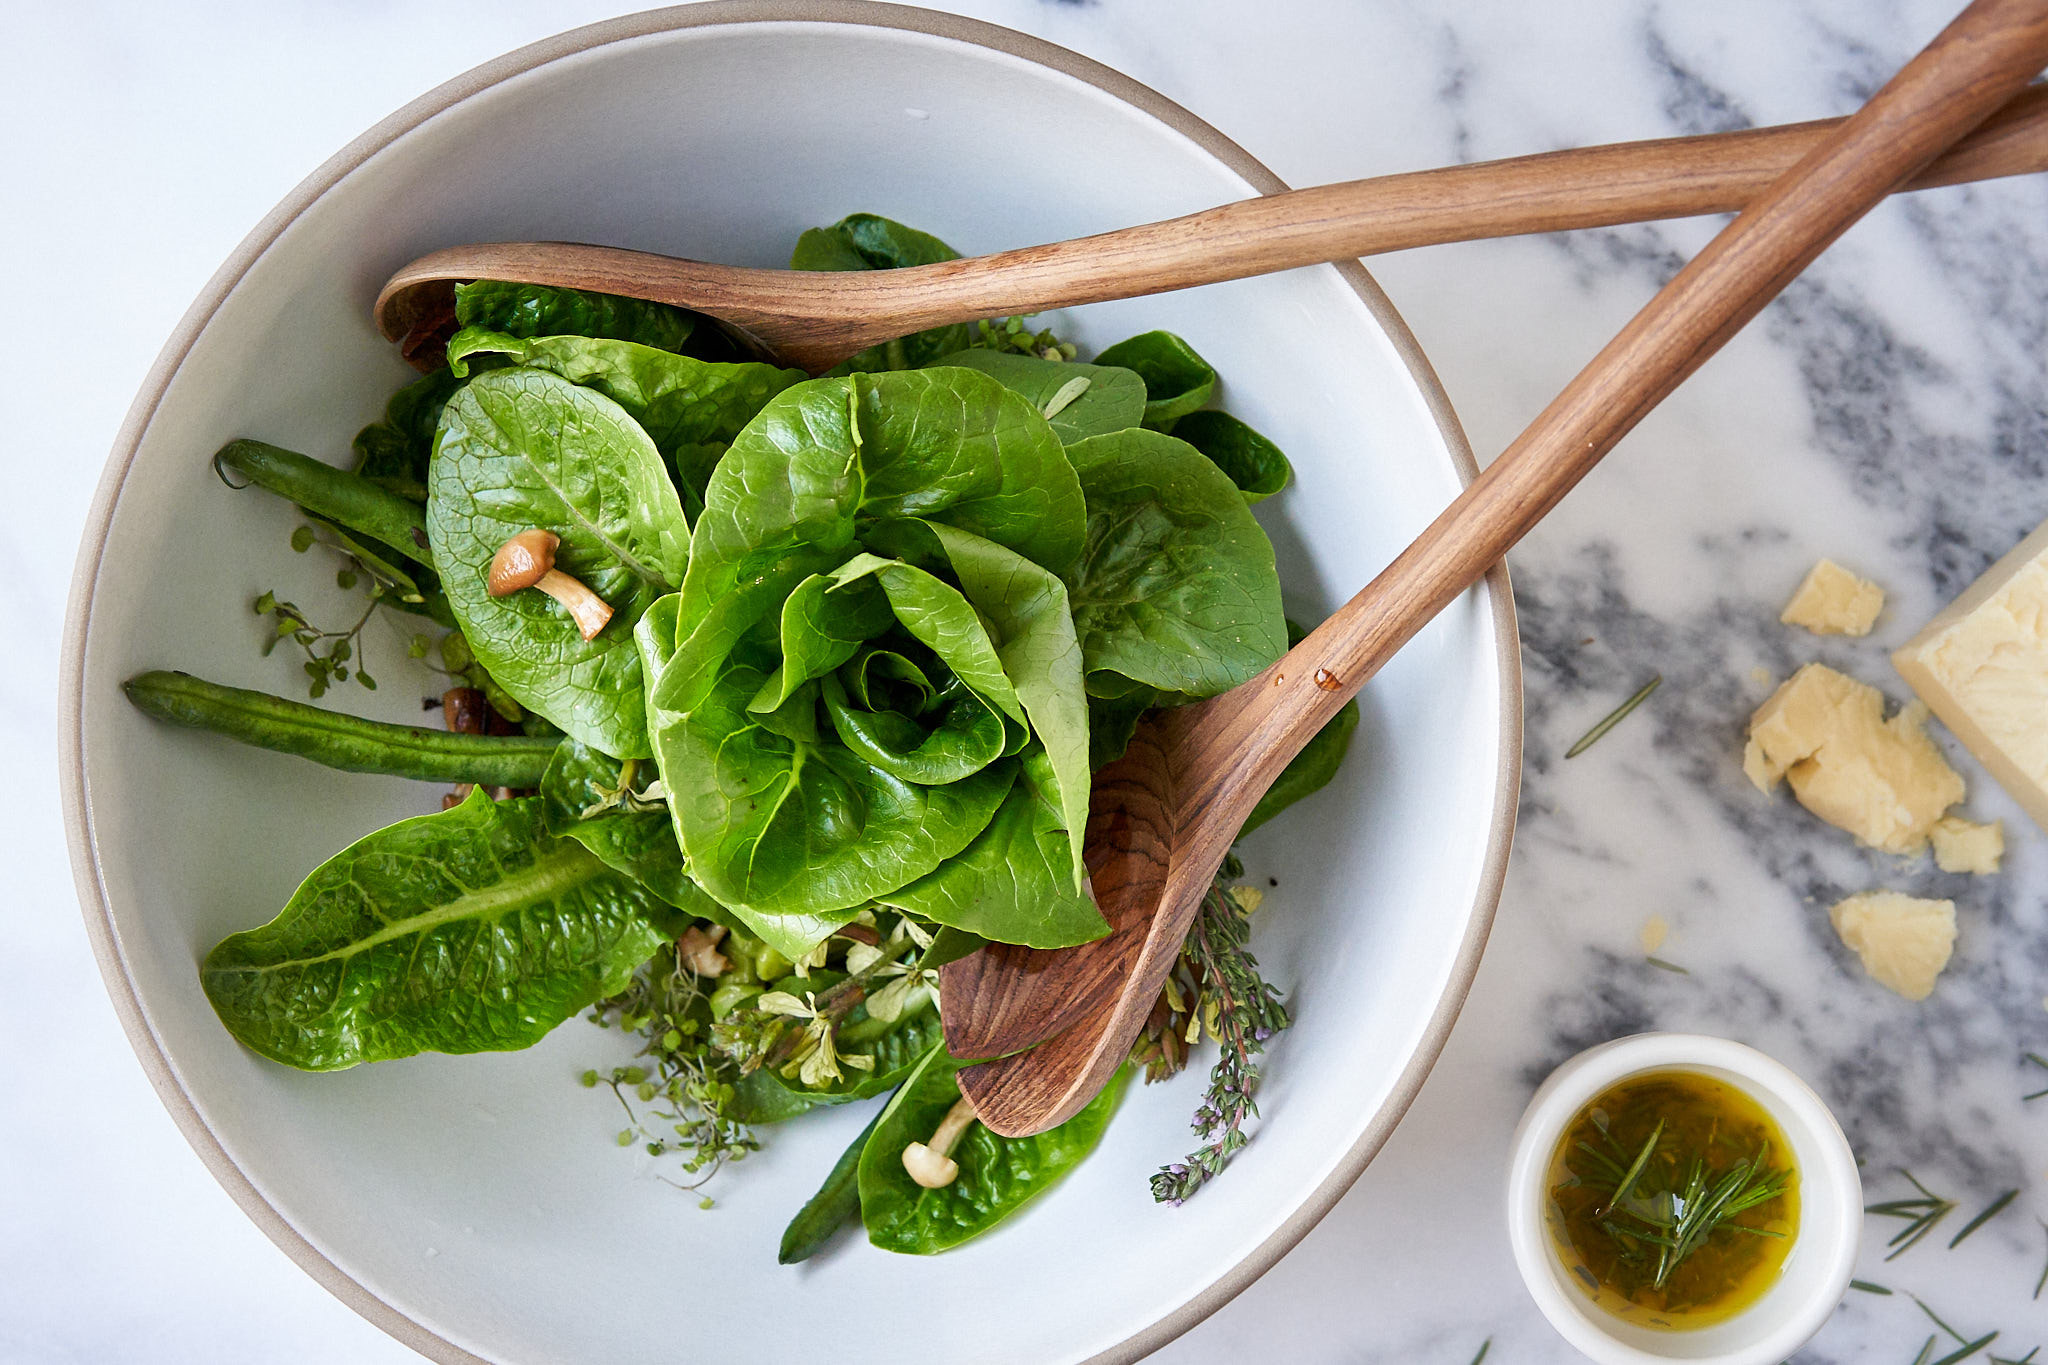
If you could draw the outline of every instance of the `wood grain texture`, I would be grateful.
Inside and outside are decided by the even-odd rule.
[[[1066,949],[1048,950],[995,943],[941,968],[942,1019],[948,1052],[959,1058],[998,1057],[1033,1046],[1115,999],[1144,946],[1156,907],[1165,888],[1174,830],[1171,778],[1165,767],[1171,739],[1155,721],[1140,725],[1125,756],[1094,775],[1083,854],[1096,902],[1112,928],[1107,937]],[[1068,989],[1059,994],[1034,988],[1034,978],[1055,968]],[[1019,1008],[1012,997],[1017,991],[1028,994],[1030,1008]]]
[[[1036,1050],[961,1071],[959,1081],[985,1123],[1005,1135],[1043,1131],[1079,1110],[1126,1056],[1236,830],[1287,761],[1409,639],[1518,541],[1640,420],[1871,206],[1919,172],[2048,64],[2048,0],[1976,0],[1931,45],[1770,187],[1652,299],[1482,475],[1383,573],[1266,672],[1233,691],[1181,711],[1162,733],[1174,815],[1173,847],[1158,910],[1117,1003],[1097,1006]],[[1041,1001],[1102,1000],[1101,984],[1072,979],[1100,966],[1067,958],[1010,981],[988,972],[976,985],[1005,1011],[1047,1012]],[[980,999],[947,1005],[975,1015],[985,1010]],[[1317,685],[1319,672],[1335,676],[1337,687]]]
[[[803,272],[730,267],[622,249],[571,243],[491,243],[447,248],[408,264],[386,283],[374,307],[378,325],[392,341],[412,337],[419,361],[434,362],[431,325],[449,316],[452,285],[481,277],[580,288],[663,301],[713,315],[756,349],[816,373],[869,345],[939,325],[1163,292],[1314,264],[1439,243],[1593,227],[1739,210],[1841,126],[1837,119],[1774,128],[1607,145],[1347,182],[1232,203],[1182,217],[1075,240],[887,272]],[[2024,90],[1947,156],[1901,187],[1921,188],[2048,169],[2048,88]]]

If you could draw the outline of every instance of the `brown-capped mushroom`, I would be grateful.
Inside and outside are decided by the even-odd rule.
[[[921,1187],[935,1189],[949,1185],[958,1177],[958,1166],[949,1153],[977,1116],[970,1099],[963,1095],[947,1113],[934,1133],[929,1143],[911,1142],[903,1151],[902,1162],[907,1173]]]
[[[555,552],[560,542],[554,533],[538,528],[530,528],[508,539],[496,552],[489,568],[486,587],[492,597],[503,597],[531,586],[549,595],[568,610],[585,641],[594,637],[610,619],[613,609],[579,580],[554,568]]]
[[[724,974],[730,967],[729,961],[716,947],[728,933],[724,926],[711,926],[709,930],[693,925],[676,942],[677,958],[699,977],[715,978]]]

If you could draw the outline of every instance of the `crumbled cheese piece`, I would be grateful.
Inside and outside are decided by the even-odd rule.
[[[1817,634],[1867,635],[1884,605],[1884,591],[1876,584],[1858,576],[1825,558],[1813,566],[1780,615],[1781,623],[1801,626]]]
[[[1964,796],[1964,783],[1922,729],[1926,708],[1912,702],[1888,721],[1883,718],[1884,698],[1879,691],[1820,664],[1808,664],[1792,676],[1752,716],[1743,769],[1755,786],[1768,794],[1782,776],[1809,810],[1870,846],[1908,856],[1923,851],[1934,822]]]
[[[1909,1000],[1923,1000],[1931,993],[1935,980],[1951,958],[1956,931],[1954,902],[1921,899],[1894,892],[1874,891],[1852,896],[1832,907],[1829,915],[1839,938],[1859,956],[1869,977]]]
[[[1639,940],[1645,955],[1655,954],[1664,943],[1668,935],[1669,927],[1663,916],[1652,916],[1645,921],[1640,931]]]
[[[1988,571],[1892,658],[1900,673],[1950,729],[2039,824],[2048,829],[2048,524],[2043,525]]]
[[[2004,849],[2002,822],[1978,823],[1956,816],[1945,816],[1929,831],[1936,863],[1944,872],[1988,875],[1998,873]]]

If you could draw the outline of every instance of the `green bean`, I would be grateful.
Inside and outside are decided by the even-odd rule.
[[[268,694],[210,683],[181,672],[151,671],[123,683],[128,698],[145,713],[172,724],[211,731],[252,746],[298,755],[332,768],[412,778],[425,781],[525,788],[536,787],[560,739],[552,737],[470,735],[361,719]]]
[[[880,1121],[880,1110],[838,1160],[820,1188],[796,1215],[783,1234],[778,1254],[779,1264],[793,1264],[809,1258],[843,1225],[859,1214],[858,1168],[864,1147]]]
[[[301,454],[253,440],[241,439],[224,446],[214,457],[215,468],[224,480],[235,474],[353,532],[375,540],[424,566],[432,567],[422,507],[370,481]]]

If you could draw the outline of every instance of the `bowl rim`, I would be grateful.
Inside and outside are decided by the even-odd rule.
[[[523,46],[445,81],[379,121],[313,170],[250,231],[198,293],[152,365],[118,430],[87,516],[68,596],[60,663],[58,722],[60,798],[73,874],[92,952],[120,1023],[158,1098],[206,1168],[256,1226],[315,1281],[374,1326],[439,1365],[491,1365],[372,1292],[318,1249],[263,1196],[201,1117],[148,1018],[127,964],[98,864],[96,839],[83,765],[83,681],[92,607],[112,518],[140,443],[175,375],[213,315],[252,266],[304,211],[370,157],[435,116],[511,78],[567,57],[655,34],[702,27],[771,23],[838,24],[913,32],[1015,56],[1087,83],[1171,127],[1265,195],[1290,187],[1244,148],[1190,111],[1127,75],[1054,43],[984,21],[878,0],[703,0],[596,21]],[[1523,714],[1518,631],[1507,566],[1503,560],[1485,578],[1500,686],[1500,738],[1490,830],[1476,891],[1445,990],[1387,1099],[1325,1178],[1280,1226],[1233,1267],[1173,1311],[1090,1358],[1087,1365],[1122,1365],[1152,1353],[1215,1312],[1272,1267],[1328,1213],[1384,1145],[1431,1072],[1468,995],[1495,916],[1506,873],[1519,796]],[[1442,435],[1461,486],[1477,477],[1477,461],[1442,384],[1402,317],[1359,261],[1333,264],[1392,342]]]

